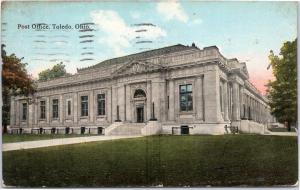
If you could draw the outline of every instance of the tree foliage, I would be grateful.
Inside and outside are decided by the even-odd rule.
[[[269,57],[270,63],[272,67],[275,80],[273,81],[269,81],[267,95],[270,101],[271,113],[277,118],[279,122],[287,122],[289,130],[291,124],[295,124],[297,120],[297,39],[293,40],[295,41],[289,42],[291,41],[285,42],[281,48],[279,55],[274,55],[273,51],[271,51]]]
[[[38,80],[41,81],[45,81],[56,78],[64,76],[66,76],[70,75],[70,74],[66,72],[65,66],[62,62],[60,63],[55,65],[50,69],[45,70],[41,72],[38,74],[39,78]]]
[[[23,58],[19,58],[14,54],[12,54],[8,56],[5,50],[4,49],[5,45],[1,45],[1,56],[3,64],[2,67],[2,96],[3,100],[2,113],[2,122],[3,126],[4,126],[8,125],[9,121],[10,111],[10,96],[13,95],[23,95],[28,96],[34,93],[36,88],[35,82],[34,81],[30,75],[28,74],[26,69],[27,63],[22,63]]]

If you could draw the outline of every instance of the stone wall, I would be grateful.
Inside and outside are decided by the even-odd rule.
[[[241,120],[240,128],[239,130],[243,133],[261,134],[264,134],[266,130],[266,126],[262,124],[260,124],[254,121],[246,120]]]

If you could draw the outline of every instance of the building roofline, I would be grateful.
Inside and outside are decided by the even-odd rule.
[[[102,61],[94,65],[88,67],[82,68],[77,68],[78,73],[79,72],[90,69],[95,68],[101,65],[105,65],[105,64],[109,63],[123,59],[130,59],[130,58],[134,59],[134,57],[140,55],[144,55],[149,54],[153,52],[157,52],[157,55],[152,55],[146,56],[147,58],[155,56],[162,54],[168,53],[172,53],[178,51],[186,49],[200,49],[196,46],[187,46],[180,44],[175,44],[177,45],[172,45],[155,49],[144,51],[127,55],[113,58]],[[159,52],[165,49],[166,51],[170,50],[168,51],[170,52]],[[178,47],[178,48],[177,50],[176,47]],[[182,48],[179,49],[179,47],[180,47]]]

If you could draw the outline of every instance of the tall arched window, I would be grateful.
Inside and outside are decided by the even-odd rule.
[[[137,89],[134,94],[134,98],[139,98],[146,97],[146,96],[145,92],[141,89]]]

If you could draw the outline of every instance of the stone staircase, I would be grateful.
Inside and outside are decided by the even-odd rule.
[[[131,136],[142,135],[141,130],[147,124],[143,123],[124,123],[118,126],[113,129],[107,134],[105,135],[114,136]]]

